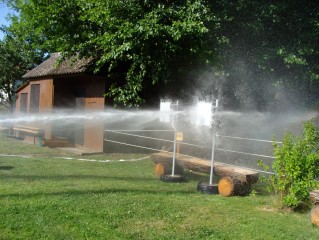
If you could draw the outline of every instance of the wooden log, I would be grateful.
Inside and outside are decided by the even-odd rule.
[[[312,224],[317,226],[318,228],[319,226],[319,205],[315,205],[312,209],[310,213],[310,220]]]
[[[155,174],[158,178],[159,177],[165,174],[165,167],[163,163],[157,163],[155,167]]]
[[[236,166],[232,166],[214,161],[214,174],[221,177],[229,176],[243,183],[253,184],[257,182],[259,177],[259,173],[251,170]],[[211,165],[211,161],[198,158],[188,157],[178,154],[176,154],[176,162],[181,166],[187,169],[206,173],[210,173]],[[172,160],[172,153],[164,153],[156,153],[151,155],[152,160],[156,163],[171,162]]]
[[[315,205],[319,203],[319,190],[314,190],[310,192],[310,198],[311,202]]]
[[[167,175],[172,173],[172,163],[166,162],[160,162],[155,165],[155,174],[158,178],[159,177],[163,175]],[[184,170],[182,166],[176,164],[174,173],[179,175],[183,175],[184,174]]]
[[[241,182],[237,179],[235,179],[229,176],[226,176],[221,178],[218,184],[218,188],[219,194],[225,197],[234,196],[234,195],[243,196],[249,194],[251,190],[251,186],[250,184]]]

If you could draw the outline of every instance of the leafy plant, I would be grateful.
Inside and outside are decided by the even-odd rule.
[[[275,160],[272,165],[275,175],[271,176],[268,181],[275,192],[280,194],[282,203],[285,206],[295,208],[299,206],[304,202],[309,201],[309,191],[319,186],[318,182],[316,179],[319,174],[319,128],[315,127],[313,123],[307,122],[304,126],[303,134],[301,137],[295,136],[289,132],[285,135],[282,145],[274,141],[274,150]]]

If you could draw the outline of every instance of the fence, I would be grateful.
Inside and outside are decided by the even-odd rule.
[[[180,141],[176,141],[176,136],[175,131],[171,130],[128,130],[122,129],[120,130],[104,130],[107,132],[119,135],[132,137],[138,139],[143,139],[148,141],[155,141],[164,142],[172,145],[176,143],[180,146],[189,146],[194,147],[200,149],[206,149],[210,150],[213,148],[193,143]],[[155,152],[161,152],[174,153],[174,150],[161,149],[154,147],[145,146],[117,140],[106,138],[105,137],[104,141],[125,146],[137,148]],[[215,147],[215,151],[220,152],[229,153],[261,158],[265,158],[273,160],[274,156],[256,153],[247,152]],[[242,140],[250,142],[256,142],[268,144],[272,143],[274,141],[260,139],[231,136],[215,134],[218,139],[223,139]],[[167,139],[156,137],[141,135],[135,133],[167,133],[172,135],[171,139]],[[241,166],[241,167],[268,174],[273,174],[273,172],[260,169],[256,168],[247,167],[248,163],[244,163],[246,166]],[[193,154],[178,153],[181,155],[189,157],[195,157]],[[224,162],[222,163],[232,166],[237,166],[236,162],[232,163],[228,163]],[[217,156],[217,162],[219,159]],[[280,141],[276,143],[281,143]],[[256,162],[257,165],[257,159]]]

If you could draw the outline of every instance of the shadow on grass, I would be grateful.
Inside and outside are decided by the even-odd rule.
[[[107,175],[107,172],[105,175],[83,174],[79,173],[81,174],[49,175],[12,175],[11,174],[10,179],[16,179],[30,181],[50,180],[57,181],[64,181],[68,179],[90,180],[94,179],[97,180],[99,179],[104,180],[108,180],[131,181],[148,181],[146,182],[155,181],[160,181],[159,177],[153,176],[125,176]],[[205,174],[201,174],[196,172],[185,172],[184,177],[185,175],[186,181],[186,182],[191,181],[204,181],[208,179],[209,179],[209,175]],[[0,166],[0,171],[1,169],[5,170],[9,170],[13,168],[15,168],[11,166]]]
[[[0,166],[0,170],[10,170],[14,168],[13,166]]]
[[[106,174],[104,175],[84,174],[80,174],[50,175],[10,175],[11,180],[15,179],[20,181],[33,182],[38,182],[51,181],[60,182],[72,180],[87,181],[85,180],[109,181],[113,181],[134,182],[138,182],[142,183],[144,182],[149,184],[152,183],[162,182],[159,177],[153,176],[140,176],[108,175]],[[195,172],[185,172],[184,177],[185,175],[185,181],[180,182],[180,184],[186,183],[191,181],[198,182],[209,181],[209,175]],[[10,166],[3,166],[3,169],[8,170],[14,168]],[[168,182],[164,184],[179,184],[172,182]],[[214,182],[218,182],[218,178],[214,178]],[[1,171],[1,165],[0,168]]]
[[[209,174],[197,172],[195,171],[186,171],[185,174],[186,179],[194,181],[202,182],[206,182],[209,181],[210,177]],[[220,178],[221,177],[215,176],[214,177],[214,182],[218,182]]]
[[[84,175],[49,175],[45,176],[29,175],[17,175],[15,176],[10,176],[10,179],[24,180],[29,182],[34,181],[66,181],[66,185],[62,187],[61,191],[55,192],[45,192],[23,193],[1,194],[0,198],[11,197],[28,198],[44,196],[76,196],[80,195],[103,194],[131,193],[136,194],[163,194],[167,195],[182,194],[197,194],[195,183],[193,190],[185,189],[180,189],[179,186],[184,183],[167,183],[161,182],[159,178],[155,177],[115,176]],[[95,189],[73,190],[67,189],[68,184],[72,185],[72,183],[67,182],[68,179],[85,180],[97,180],[115,181],[111,183],[107,182],[105,183],[110,185],[104,189],[94,190]],[[144,181],[146,186],[135,186],[132,184],[133,188],[125,188],[125,186],[121,187],[122,183],[119,181],[132,182],[140,182],[141,185]],[[193,173],[187,173],[187,177],[188,181],[192,180],[199,181],[204,176],[199,176]],[[162,187],[165,185],[169,185],[169,188]],[[176,189],[171,187],[176,184]],[[64,187],[67,188],[63,190]],[[111,186],[114,185],[114,188]]]
[[[10,178],[11,180],[14,179],[30,181],[39,181],[43,180],[54,181],[65,181],[69,179],[84,180],[108,180],[127,181],[131,181],[129,182],[136,181],[143,181],[147,182],[160,180],[155,177],[145,177],[125,176],[120,176],[102,175],[104,176],[98,175],[83,175],[85,174],[78,175],[74,175],[70,174],[72,175],[47,175],[43,176],[39,175],[11,175]]]
[[[186,195],[198,194],[197,193],[195,186],[194,187],[194,191],[185,190],[177,189],[158,189],[158,186],[154,186],[154,189],[150,189],[150,186],[145,187],[145,189],[140,188],[138,189],[131,188],[131,189],[120,188],[116,188],[116,186],[113,187],[115,188],[109,188],[97,190],[85,189],[87,190],[68,190],[56,192],[45,192],[25,193],[0,194],[0,199],[3,198],[12,197],[27,198],[49,196],[78,196],[85,195],[92,196],[92,194],[118,194],[120,193],[125,194],[129,193],[130,194],[141,194],[156,195],[158,194],[173,195],[179,194]]]
[[[146,176],[127,176],[105,175],[82,174],[56,175],[11,175],[10,179],[22,180],[26,182],[43,181],[52,181],[61,182],[65,181],[65,183],[62,187],[61,191],[55,192],[44,192],[40,190],[42,192],[17,193],[1,194],[0,198],[11,197],[28,198],[44,196],[75,196],[80,195],[103,194],[131,193],[136,194],[163,194],[167,195],[182,194],[197,194],[196,186],[198,182],[209,179],[209,175],[195,172],[185,172],[186,182],[194,181],[194,189],[180,189],[180,186],[185,183],[169,183],[161,182],[158,177]],[[105,189],[93,190],[95,189],[73,190],[67,189],[68,185],[72,186],[73,182],[67,182],[70,180],[85,180],[99,180],[104,181],[108,185]],[[131,182],[133,187],[124,188],[126,185],[121,188],[122,182]],[[138,186],[134,186],[134,182],[141,184],[145,181],[145,186],[142,185]],[[165,188],[164,184],[170,187]],[[171,188],[176,184],[176,187]],[[110,181],[114,181],[111,184]]]

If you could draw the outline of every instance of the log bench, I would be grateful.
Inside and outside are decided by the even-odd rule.
[[[214,174],[221,177],[218,185],[219,193],[224,196],[239,195],[244,195],[248,194],[251,190],[251,185],[256,183],[259,177],[259,173],[255,171],[236,166],[234,166],[218,162],[214,162]],[[211,162],[208,160],[176,154],[176,166],[185,168],[191,170],[206,173],[210,173],[211,167]],[[156,175],[166,174],[170,174],[171,169],[166,167],[172,165],[172,154],[160,152],[161,153],[155,153],[151,155],[151,159],[156,163],[155,170]]]
[[[19,136],[20,137],[31,136],[33,137],[33,141],[34,145],[36,142],[36,138],[43,138],[44,134],[44,130],[39,128],[23,125],[15,125],[12,127],[12,131],[13,129],[16,135],[17,133]]]

